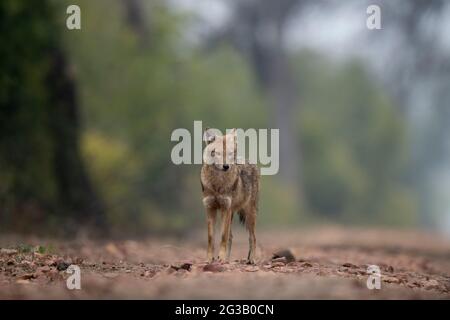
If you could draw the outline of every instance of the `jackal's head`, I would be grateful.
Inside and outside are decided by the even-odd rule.
[[[236,163],[236,129],[231,130],[228,134],[222,135],[216,130],[207,128],[204,133],[203,138],[206,144],[206,148],[204,150],[203,157],[204,163],[209,165],[213,165],[216,169],[221,170],[226,172],[232,168]]]

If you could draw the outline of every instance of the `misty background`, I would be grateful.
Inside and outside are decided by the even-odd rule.
[[[316,224],[336,224],[426,229],[450,234],[450,3],[443,0],[364,1],[260,0],[227,1],[215,0],[124,0],[30,1],[2,0],[0,8],[0,231],[5,232],[71,234],[86,226],[118,234],[157,234],[165,232],[182,233],[204,224],[199,177],[200,166],[174,165],[170,159],[172,130],[183,127],[193,132],[193,120],[202,120],[204,126],[220,128],[280,128],[280,173],[272,177],[263,176],[258,227],[306,226]],[[66,7],[71,4],[80,5],[82,30],[69,31],[66,27]],[[366,28],[367,8],[371,3],[381,7],[381,31]]]

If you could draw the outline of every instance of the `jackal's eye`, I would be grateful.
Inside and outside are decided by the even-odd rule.
[[[211,152],[211,156],[214,157],[215,155],[215,150],[212,150]]]

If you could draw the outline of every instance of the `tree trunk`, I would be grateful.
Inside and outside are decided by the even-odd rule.
[[[69,70],[65,56],[60,49],[56,48],[51,52],[52,63],[48,78],[48,82],[50,106],[50,131],[54,145],[54,168],[60,206],[68,212],[73,221],[80,222],[104,229],[106,227],[104,213],[104,208],[92,185],[80,154],[80,117],[76,91],[76,84]]]
[[[290,14],[304,2],[296,0],[283,0],[278,2],[270,1],[260,1],[238,3],[235,9],[235,17],[230,28],[225,34],[225,38],[233,43],[248,58],[261,90],[265,95],[270,107],[271,126],[280,130],[280,165],[279,176],[283,183],[294,189],[296,194],[303,198],[301,167],[302,169],[300,138],[300,129],[295,127],[299,122],[294,120],[298,114],[299,102],[297,91],[298,86],[292,73],[288,54],[283,42],[284,28]]]
[[[121,0],[124,6],[125,12],[125,18],[127,23],[136,34],[142,47],[147,47],[150,43],[151,38],[150,33],[150,29],[149,24],[147,20],[148,16],[144,15],[144,9],[142,0]]]

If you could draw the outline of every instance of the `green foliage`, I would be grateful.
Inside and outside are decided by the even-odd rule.
[[[54,213],[66,214],[65,200],[78,198],[61,196],[72,184],[62,184],[60,176],[80,169],[82,162],[72,162],[68,171],[55,167],[56,151],[63,144],[67,146],[64,155],[77,158],[78,143],[91,180],[105,205],[107,222],[117,231],[181,231],[204,222],[199,181],[199,166],[175,166],[169,158],[174,143],[169,140],[172,130],[182,127],[193,130],[193,120],[202,120],[204,125],[220,128],[268,128],[270,113],[265,103],[265,95],[257,86],[247,61],[232,48],[224,45],[209,51],[201,51],[184,39],[182,30],[188,23],[184,16],[173,13],[164,1],[146,1],[142,10],[149,37],[145,43],[126,21],[122,1],[99,0],[43,1],[34,6],[25,1],[3,0],[0,4],[0,34],[3,45],[0,49],[0,205],[5,220],[13,218],[12,208],[38,202],[41,208],[36,217],[55,227],[61,224]],[[362,224],[381,223],[392,225],[415,225],[417,218],[415,195],[403,180],[409,165],[406,133],[404,121],[382,89],[376,86],[362,65],[356,61],[333,63],[315,53],[304,52],[294,56],[294,73],[299,81],[299,107],[293,121],[297,121],[303,160],[302,169],[307,216],[299,213],[297,195],[275,177],[263,177],[261,186],[260,223],[273,226],[291,224],[305,221],[323,220]],[[53,104],[52,93],[58,84],[47,82],[52,59],[48,52],[61,45],[61,38],[77,86],[82,122],[82,134],[73,133],[73,140],[60,142],[55,128],[71,127],[66,118],[59,116],[61,106]],[[82,31],[65,30],[65,6],[77,3],[82,9]],[[81,217],[84,210],[80,208],[74,217]]]
[[[6,0],[0,3],[0,29],[1,37],[0,62],[0,217],[3,221],[1,228],[13,228],[24,231],[36,231],[41,227],[55,226],[64,222],[74,221],[84,217],[84,222],[88,223],[91,214],[101,212],[101,205],[97,202],[84,171],[78,148],[79,130],[76,85],[69,73],[65,56],[60,40],[62,26],[56,17],[65,17],[65,11],[55,1],[43,0],[38,3],[21,0],[16,1]],[[63,232],[70,227],[68,223],[59,229]]]
[[[21,253],[29,253],[33,251],[33,246],[28,244],[20,244],[17,248],[17,250]]]
[[[17,247],[18,252],[21,253],[29,253],[36,252],[40,254],[46,254],[53,253],[54,251],[54,247],[51,245],[46,246],[40,245],[32,246],[34,245],[28,244],[19,244]]]
[[[86,132],[83,141],[83,151],[92,177],[106,204],[109,221],[123,230],[127,228],[147,230],[179,229],[203,219],[200,194],[193,196],[193,189],[199,190],[198,174],[200,168],[196,166],[177,167],[171,163],[170,154],[174,143],[170,141],[171,132],[177,128],[183,127],[193,131],[193,120],[202,120],[205,126],[214,126],[222,129],[236,127],[261,127],[265,122],[266,113],[243,58],[226,46],[206,55],[185,44],[180,31],[185,22],[183,17],[171,13],[164,3],[156,1],[147,4],[144,9],[151,35],[149,43],[144,46],[123,17],[121,2],[101,1],[76,1],[82,8],[82,32],[67,32],[64,39],[73,62],[80,90]]]
[[[278,227],[282,226],[293,225],[301,223],[305,223],[306,216],[302,214],[298,207],[297,198],[294,190],[290,188],[277,179],[276,176],[263,176],[261,179],[261,184],[259,210],[258,224],[264,226]]]
[[[412,190],[402,181],[407,168],[406,127],[403,119],[392,103],[374,83],[358,62],[352,62],[339,66],[334,66],[321,57],[305,53],[297,58],[298,74],[301,78],[302,102],[299,118],[300,135],[303,150],[306,200],[311,212],[340,221],[356,223],[380,223],[400,225],[409,225],[417,223],[416,204]]]
[[[0,4],[0,72],[0,205],[4,220],[8,223],[13,217],[15,209],[20,206],[27,205],[29,209],[37,210],[38,204],[52,205],[56,202],[57,193],[54,173],[52,167],[53,144],[49,124],[51,117],[48,105],[48,91],[46,85],[49,61],[48,53],[53,47],[55,40],[55,26],[53,22],[52,9],[47,0],[35,6],[30,5],[28,1],[22,1],[4,0]]]

